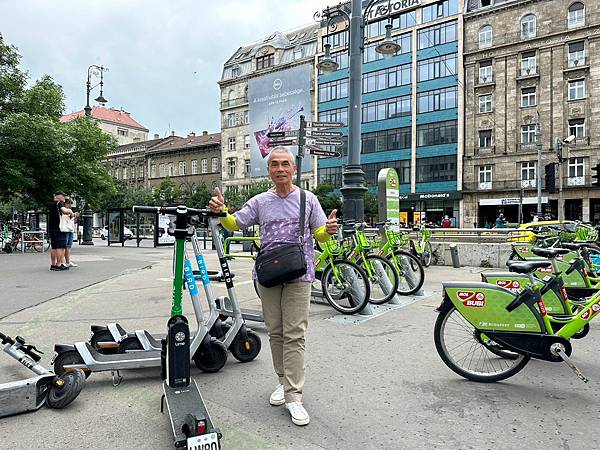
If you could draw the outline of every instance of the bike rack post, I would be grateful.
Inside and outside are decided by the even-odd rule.
[[[375,260],[374,263],[375,268],[378,275],[378,283],[386,295],[390,293],[392,289],[391,283],[387,274],[384,270],[382,265],[380,261]],[[395,295],[386,303],[391,304],[401,304],[400,300],[397,294],[393,294]]]

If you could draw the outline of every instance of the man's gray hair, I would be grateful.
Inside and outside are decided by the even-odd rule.
[[[287,148],[287,147],[280,146],[272,149],[269,154],[267,158],[267,167],[270,163],[271,157],[274,153],[283,154],[287,154],[291,156],[291,160],[294,165],[295,163],[295,156],[292,151]]]

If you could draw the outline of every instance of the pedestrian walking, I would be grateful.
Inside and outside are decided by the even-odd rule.
[[[496,229],[497,228],[506,228],[506,224],[507,222],[503,214],[504,213],[500,213],[495,222]]]
[[[69,218],[73,213],[71,210],[65,207],[66,194],[61,191],[54,192],[54,200],[48,204],[48,214],[47,229],[51,245],[51,262],[50,271],[62,271],[70,268],[62,263],[65,255],[66,243],[66,233],[61,232],[60,227],[60,218],[61,214],[69,215]]]
[[[306,273],[297,279],[272,287],[266,287],[257,282],[257,287],[262,304],[263,314],[268,332],[273,364],[279,383],[268,400],[272,406],[285,405],[291,416],[292,422],[297,425],[308,425],[309,416],[302,402],[305,373],[305,335],[308,323],[311,284],[314,280],[313,247],[313,236],[320,242],[324,242],[337,232],[336,209],[326,216],[316,196],[310,192],[303,191],[292,183],[297,169],[294,160],[294,155],[285,147],[277,147],[270,151],[267,161],[269,175],[275,187],[250,199],[234,216],[229,214],[220,221],[226,229],[233,231],[259,224],[261,240],[261,254],[266,254],[288,244],[297,244],[300,240],[300,223],[301,199],[304,198],[305,214],[303,234],[303,250],[307,268]],[[209,205],[212,212],[224,211],[224,198],[217,187]]]
[[[441,224],[442,228],[451,228],[452,226],[452,222],[448,216],[446,215],[443,220]]]
[[[77,212],[71,214],[69,218],[69,223],[70,223],[74,232],[65,232],[66,245],[65,249],[63,266],[71,267],[78,267],[78,265],[71,260],[71,251],[73,240],[75,230],[77,230],[75,219],[79,217],[79,213]],[[65,207],[71,211],[73,202],[69,197],[65,197]]]

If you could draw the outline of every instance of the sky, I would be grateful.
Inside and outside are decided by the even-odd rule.
[[[149,139],[156,133],[163,137],[173,131],[178,135],[186,135],[191,132],[220,132],[219,89],[218,82],[221,76],[224,62],[240,47],[265,38],[274,31],[285,31],[313,22],[313,13],[328,5],[337,4],[337,0],[224,0],[218,1],[196,0],[0,0],[0,29],[5,43],[16,46],[22,56],[20,67],[28,72],[31,84],[46,73],[64,88],[66,113],[82,110],[85,104],[87,69],[93,64],[109,67],[104,76],[104,96],[108,101],[107,106],[128,111],[134,119],[150,130]],[[91,92],[91,105],[99,93],[99,86]]]

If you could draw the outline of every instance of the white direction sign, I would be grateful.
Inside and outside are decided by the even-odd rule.
[[[337,137],[341,138],[344,134],[342,132],[332,131],[323,131],[311,130],[307,130],[306,132],[306,136],[311,137]]]
[[[340,122],[306,122],[306,127],[309,128],[321,128],[325,129],[330,128],[338,128],[346,126],[342,123]]]
[[[305,143],[311,145],[326,145],[341,146],[343,145],[343,141],[339,140],[316,139],[308,138],[310,139],[306,139]]]

